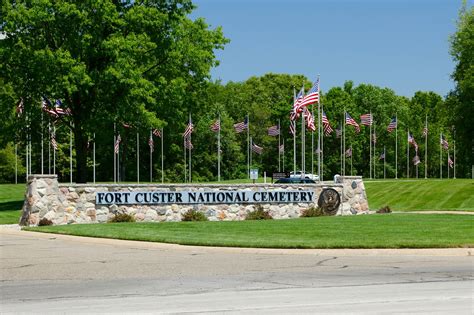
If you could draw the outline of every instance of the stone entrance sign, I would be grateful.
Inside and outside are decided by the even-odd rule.
[[[20,225],[37,225],[43,219],[50,221],[54,224],[92,223],[103,223],[114,217],[117,213],[126,213],[132,215],[138,221],[160,222],[165,221],[180,221],[183,214],[192,209],[204,213],[210,221],[233,220],[243,220],[249,212],[255,210],[255,205],[260,205],[271,214],[274,219],[298,218],[304,210],[316,206],[322,192],[329,189],[333,190],[330,197],[339,196],[340,205],[332,205],[331,212],[341,215],[364,213],[369,210],[362,177],[351,177],[342,179],[340,183],[300,184],[166,184],[58,184],[56,175],[31,175],[28,180]],[[356,188],[351,187],[352,182],[356,182]]]

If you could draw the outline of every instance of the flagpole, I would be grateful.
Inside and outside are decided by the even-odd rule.
[[[187,152],[186,143],[186,139],[187,138],[183,137],[183,141],[184,157],[184,182],[187,183]]]
[[[150,152],[149,167],[150,165],[149,172],[150,178],[150,182],[152,182],[152,164],[153,148],[150,144],[149,146]],[[150,129],[150,135],[149,142],[153,141],[153,136],[152,129]]]
[[[449,149],[448,147],[447,154],[447,179],[451,178],[450,177],[450,173],[449,160]]]
[[[41,111],[41,125],[40,129],[41,133],[41,174],[44,174],[44,140],[43,123],[43,111]]]
[[[220,182],[221,174],[221,168],[220,170],[221,164],[220,166],[221,160],[221,144],[220,140],[221,126],[221,121],[220,114],[219,112],[218,119],[219,124],[218,135],[218,182]]]
[[[343,132],[343,176],[345,176],[345,135],[346,137],[345,130],[345,110],[344,108],[343,121],[343,126],[342,124]]]
[[[29,152],[28,154],[29,148],[29,140],[28,142],[29,134],[27,130],[26,141],[26,182],[28,182],[29,170]]]
[[[340,151],[341,149],[340,158],[340,173],[342,176],[343,172],[343,141],[343,137],[342,132],[343,134],[342,128],[343,130],[343,124],[340,125],[341,128],[340,133],[341,131],[340,140]]]
[[[72,185],[72,180],[73,176],[72,171],[72,128],[70,131],[70,149],[69,147],[70,151],[70,182]]]
[[[248,170],[247,174],[247,178],[250,179],[250,136],[249,134],[250,130],[250,126],[249,115],[247,112],[247,170]]]
[[[369,133],[369,170],[369,178],[372,179],[372,115],[370,110],[370,116]]]
[[[317,77],[318,85],[318,108],[317,106],[318,114],[318,164],[318,172],[319,180],[321,181],[323,180],[323,176],[322,171],[323,173],[322,166],[322,147],[321,143],[322,139],[321,131],[322,131],[321,120],[322,116],[321,113],[320,98],[321,98],[319,85],[320,87],[320,76],[318,73],[318,79]]]
[[[409,147],[410,143],[408,141],[409,133],[409,129],[407,129],[407,178],[409,178]]]
[[[427,159],[427,153],[428,149],[427,144],[427,137],[428,133],[427,122],[427,113],[425,116],[425,179],[427,179],[427,172],[428,168]]]
[[[114,135],[113,150],[114,162],[113,160],[114,165],[113,172],[114,183],[118,182],[117,181],[116,175],[117,175],[116,169],[117,167],[117,157],[115,152],[116,134],[116,124],[114,121]]]
[[[395,130],[396,132],[395,151],[395,179],[398,179],[398,137],[397,133],[398,129],[398,120],[397,113],[395,118],[396,120],[396,126]]]
[[[189,135],[189,143],[190,141],[189,150],[189,181],[191,184],[192,180],[192,131]],[[191,116],[190,112],[189,115],[189,122],[192,123]]]
[[[322,120],[323,105],[319,104],[321,103],[319,101],[318,103],[320,110],[318,110],[318,114],[320,111],[321,113],[320,117],[318,117],[318,121],[319,127],[318,126],[319,132],[319,136],[321,140],[321,149],[319,153],[321,157],[321,164],[320,162],[321,168],[321,173],[319,174],[320,180],[321,181],[323,181],[324,167],[324,140],[322,124],[321,118]]]
[[[53,148],[53,174],[56,174],[56,150],[57,149]],[[54,138],[56,141],[57,142],[55,130],[56,130],[55,126],[53,126],[53,133],[55,138]]]
[[[250,164],[252,164],[252,150],[250,150]],[[253,145],[253,141],[251,136],[250,138],[250,143],[251,147]]]
[[[454,147],[453,156],[454,161],[453,159],[454,168],[453,173],[454,171],[453,178],[456,179],[456,140],[455,142],[456,136],[456,129],[454,129],[454,136],[453,143]]]
[[[48,133],[49,137],[48,148],[48,174],[51,174],[51,129],[50,122],[48,122]]]
[[[164,139],[164,130],[165,129],[161,128],[161,135],[160,140],[161,138],[161,179],[162,185],[164,182],[164,149],[163,145]]]
[[[301,168],[302,176],[304,176],[305,172],[305,151],[304,153],[305,147],[305,142],[304,138],[305,134],[305,119],[304,110],[301,116],[301,158]]]
[[[439,140],[440,144],[440,179],[442,179],[442,142],[441,144],[442,138],[442,133],[440,133],[440,142]]]
[[[377,164],[376,155],[376,135],[375,124],[375,120],[373,120],[374,130],[373,128],[372,135],[373,139],[370,140],[373,141],[372,147],[373,145],[373,154],[372,158],[373,166],[373,177],[375,180],[376,176],[376,162]]]
[[[286,148],[285,138],[283,138],[283,145],[282,160],[282,171],[285,172],[285,146]]]
[[[117,182],[120,182],[120,146],[121,138],[119,144],[118,142],[117,158]]]
[[[311,174],[315,175],[314,174],[314,130],[312,130],[311,135]],[[314,118],[314,104],[311,104],[311,113]],[[318,125],[319,123],[319,118],[318,120]],[[318,131],[319,129],[319,124],[318,126]]]
[[[96,157],[95,144],[96,146],[95,139],[95,132],[93,135],[93,140],[94,138],[93,143],[93,182],[95,185],[96,179]]]
[[[291,117],[290,120],[291,125],[292,123],[293,129],[293,168],[293,174],[296,175],[296,118],[295,116],[295,120],[291,120]],[[296,92],[294,87],[294,104],[296,100]],[[296,110],[294,109],[293,109],[294,111]],[[296,113],[295,114],[296,116]]]
[[[280,119],[278,119],[278,172],[281,172],[281,154],[280,150],[281,140],[281,132],[280,123]]]
[[[137,150],[137,183],[140,183],[139,165],[139,134],[137,131],[136,136],[136,140],[137,144],[136,142]]]
[[[18,145],[19,144],[15,143],[15,184],[19,183],[18,182],[18,177],[17,179],[18,171]]]
[[[351,173],[350,171],[352,177],[353,175],[353,155],[352,142],[351,144],[351,148],[350,146],[351,150]]]

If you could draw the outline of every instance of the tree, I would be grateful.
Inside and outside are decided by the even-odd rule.
[[[460,165],[460,171],[465,175],[470,172],[470,166],[474,164],[474,125],[472,122],[474,115],[474,6],[469,7],[465,1],[459,13],[456,33],[451,36],[451,54],[456,64],[452,77],[456,84],[455,90],[449,94],[446,102],[451,112],[451,122],[455,127],[459,153],[457,157]]]
[[[100,129],[111,129],[112,123],[134,122],[135,127],[150,128],[183,121],[195,99],[196,92],[205,85],[211,67],[217,65],[213,50],[222,48],[226,41],[220,28],[210,30],[203,19],[191,20],[188,16],[194,7],[190,0],[173,0],[123,1],[101,0],[89,2],[51,1],[2,1],[0,12],[0,32],[6,33],[6,38],[0,41],[0,77],[11,83],[16,95],[25,99],[25,110],[33,119],[39,115],[41,97],[61,100],[65,108],[71,111],[71,116],[62,116],[60,120],[73,131],[77,162],[76,182],[85,182],[87,178],[87,143],[93,132]],[[166,113],[158,118],[157,113]]]

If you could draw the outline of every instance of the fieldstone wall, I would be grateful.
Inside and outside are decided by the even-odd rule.
[[[298,218],[302,211],[312,206],[317,206],[317,200],[322,190],[326,188],[333,188],[341,195],[341,202],[337,214],[342,215],[360,214],[368,212],[368,205],[363,182],[361,177],[340,177],[336,183],[325,182],[320,184],[308,185],[244,184],[223,185],[219,184],[95,184],[58,184],[56,175],[31,175],[28,180],[22,216],[20,221],[20,225],[33,226],[38,225],[42,219],[50,221],[55,225],[81,223],[104,223],[119,213],[127,213],[133,215],[138,222],[150,222],[181,221],[182,215],[192,208],[204,213],[210,221],[244,220],[248,212],[255,210],[255,204],[210,204],[122,205],[96,205],[96,192],[122,192],[145,191],[164,192],[177,191],[203,191],[207,190],[222,191],[272,191],[285,189],[289,191],[310,190],[315,192],[314,202],[273,204],[267,203],[261,203],[264,209],[269,211],[274,219]]]

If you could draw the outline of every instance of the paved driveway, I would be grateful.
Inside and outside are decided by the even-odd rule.
[[[417,313],[473,314],[473,249],[423,250],[269,250],[192,247],[150,243],[83,238],[0,229],[1,313],[36,313],[67,312],[102,313],[106,312],[191,313],[314,313]]]

